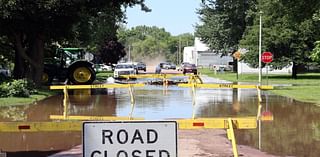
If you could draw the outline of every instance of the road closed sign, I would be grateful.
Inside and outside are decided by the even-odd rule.
[[[123,122],[83,122],[83,156],[86,157],[177,157],[177,125],[175,121],[127,121]]]

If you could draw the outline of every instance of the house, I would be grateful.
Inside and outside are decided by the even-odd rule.
[[[230,56],[222,56],[222,54],[218,53],[216,53],[208,48],[207,45],[202,42],[201,42],[199,38],[195,38],[194,45],[195,46],[184,47],[183,54],[183,62],[187,62],[195,64],[198,66],[207,67],[213,66],[220,67],[227,67],[231,69],[230,64],[230,62],[233,62],[233,58]]]
[[[210,50],[207,45],[203,43],[200,39],[196,37],[194,42],[194,46],[188,47],[184,47],[183,54],[183,62],[187,62],[195,64],[198,66],[220,69],[221,67],[224,69],[231,70],[232,68],[233,57],[231,55],[227,56],[222,56],[222,55],[218,53],[214,53],[214,51]],[[237,68],[238,74],[249,73],[259,73],[259,69],[251,67],[249,64],[242,61],[238,61],[238,66]],[[268,69],[268,73],[271,74],[291,74],[292,65],[288,65],[288,66],[281,69],[273,69],[269,67]],[[263,74],[267,73],[267,67],[265,67],[261,69]]]

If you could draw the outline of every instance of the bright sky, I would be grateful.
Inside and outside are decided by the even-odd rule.
[[[156,26],[161,28],[165,28],[166,31],[171,33],[171,35],[178,35],[184,33],[194,33],[194,29],[195,25],[199,22],[198,14],[196,14],[196,9],[200,8],[200,0],[146,0],[146,4],[152,11],[147,13],[140,10],[140,6],[136,6],[132,8],[127,8],[127,28],[129,28],[141,25],[152,26]]]

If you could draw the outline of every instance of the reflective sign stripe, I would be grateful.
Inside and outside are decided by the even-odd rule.
[[[194,127],[198,126],[204,127],[204,122],[194,122],[193,125],[194,126],[196,126]]]
[[[22,130],[25,129],[23,130],[30,129],[30,125],[19,125],[18,128],[20,130]]]

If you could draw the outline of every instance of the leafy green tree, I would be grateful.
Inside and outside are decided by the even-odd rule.
[[[320,62],[320,41],[316,41],[315,44],[316,45],[312,52],[312,53],[311,57],[313,61]]]
[[[1,36],[0,34],[0,65],[7,65],[11,63],[12,63],[13,59],[14,59],[13,50],[13,45],[8,42],[8,38],[5,36]]]
[[[311,58],[312,60],[318,62],[319,64],[320,60],[320,42],[318,38],[318,41],[315,42],[315,46],[312,52]],[[319,9],[313,16],[313,20],[316,21],[320,21],[320,7]]]
[[[5,35],[10,43],[14,46],[15,54],[15,65],[14,74],[16,78],[20,78],[25,77],[28,71],[30,78],[38,85],[40,82],[43,69],[44,51],[45,45],[55,41],[67,41],[71,39],[75,39],[75,36],[84,37],[86,36],[81,32],[93,24],[89,23],[86,25],[78,25],[82,22],[86,22],[82,19],[95,19],[99,13],[106,15],[109,15],[104,24],[109,23],[110,26],[115,26],[115,24],[124,14],[121,7],[130,7],[139,3],[143,9],[147,9],[144,4],[144,0],[108,0],[110,1],[100,0],[91,1],[83,0],[74,1],[68,0],[36,0],[32,1],[24,0],[2,0],[0,3],[0,34]],[[100,28],[96,33],[100,35],[99,31],[104,29]],[[73,42],[65,42],[69,44]],[[90,34],[88,31],[86,35]],[[101,40],[100,43],[104,43]],[[95,35],[97,34],[90,32]]]
[[[249,4],[252,4],[256,1],[242,0],[202,0],[201,8],[197,11],[200,16],[201,24],[196,25],[196,35],[200,37],[202,41],[204,41],[211,49],[224,54],[232,53],[238,49],[238,45],[239,41],[242,37],[243,34],[246,27],[246,13],[249,8]]]
[[[104,46],[101,50],[101,55],[103,62],[109,64],[107,65],[111,65],[117,63],[120,59],[126,55],[126,53],[123,45],[120,43],[115,39],[113,40],[107,40]]]
[[[48,41],[48,37],[56,37],[68,31],[71,27],[70,23],[76,20],[75,16],[79,10],[79,3],[73,4],[67,1],[28,1],[6,0],[0,1],[0,19],[1,33],[6,35],[12,45],[14,45],[15,55],[15,64],[14,75],[18,78],[23,78],[26,74],[25,70],[30,64],[29,75],[33,81],[40,83],[40,80],[43,67],[44,46],[46,41]]]
[[[259,11],[262,11],[263,30],[262,31],[262,51],[271,51],[274,55],[274,61],[270,64],[275,68],[282,68],[292,63],[292,78],[297,78],[298,70],[300,68],[311,62],[310,57],[311,51],[314,47],[314,43],[320,36],[318,29],[320,23],[312,18],[319,8],[320,2],[313,0],[302,1],[294,0],[293,1],[281,0],[264,1],[260,0],[257,7],[251,7],[250,13],[256,13],[248,15],[248,19],[253,17],[254,21],[253,25],[248,25],[243,39],[241,42],[241,46],[249,50],[244,59],[255,67],[258,63],[258,52],[259,18]]]
[[[122,27],[118,30],[118,34],[119,40],[124,45],[126,45],[127,49],[126,51],[128,52],[130,47],[131,58],[136,61],[141,61],[148,60],[151,58],[155,59],[156,57],[160,61],[169,61],[174,63],[178,62],[178,58],[179,44],[180,46],[180,60],[182,59],[181,54],[182,48],[185,46],[193,45],[194,40],[194,36],[189,33],[182,34],[177,36],[173,36],[168,32],[165,31],[165,29],[154,26],[150,27],[151,26],[136,26],[136,27],[129,29]]]
[[[253,20],[249,19],[246,19],[247,14],[251,5],[252,7],[256,2],[256,0],[251,1],[249,0],[202,0],[201,8],[197,11],[200,16],[201,24],[196,25],[196,36],[200,37],[201,40],[208,45],[209,48],[213,50],[217,53],[222,53],[222,55],[228,55],[235,52],[239,49],[239,42],[243,35],[247,25]],[[237,71],[236,59],[234,59],[234,65],[233,70]]]
[[[148,26],[138,26],[128,30],[123,28],[121,33],[119,30],[119,41],[123,43],[127,48],[128,52],[130,48],[130,51],[132,59],[137,61],[140,60],[146,60],[150,58],[158,58],[156,57],[164,58],[165,54],[168,50],[168,47],[167,42],[171,36],[169,32],[166,32],[164,28],[159,28],[155,26],[150,27]]]
[[[170,49],[167,54],[166,57],[170,59],[167,59],[178,64],[182,62],[183,60],[183,48],[189,46],[193,46],[194,44],[194,35],[190,33],[185,33],[176,36],[172,36],[169,40],[168,45],[169,43],[169,49]]]

